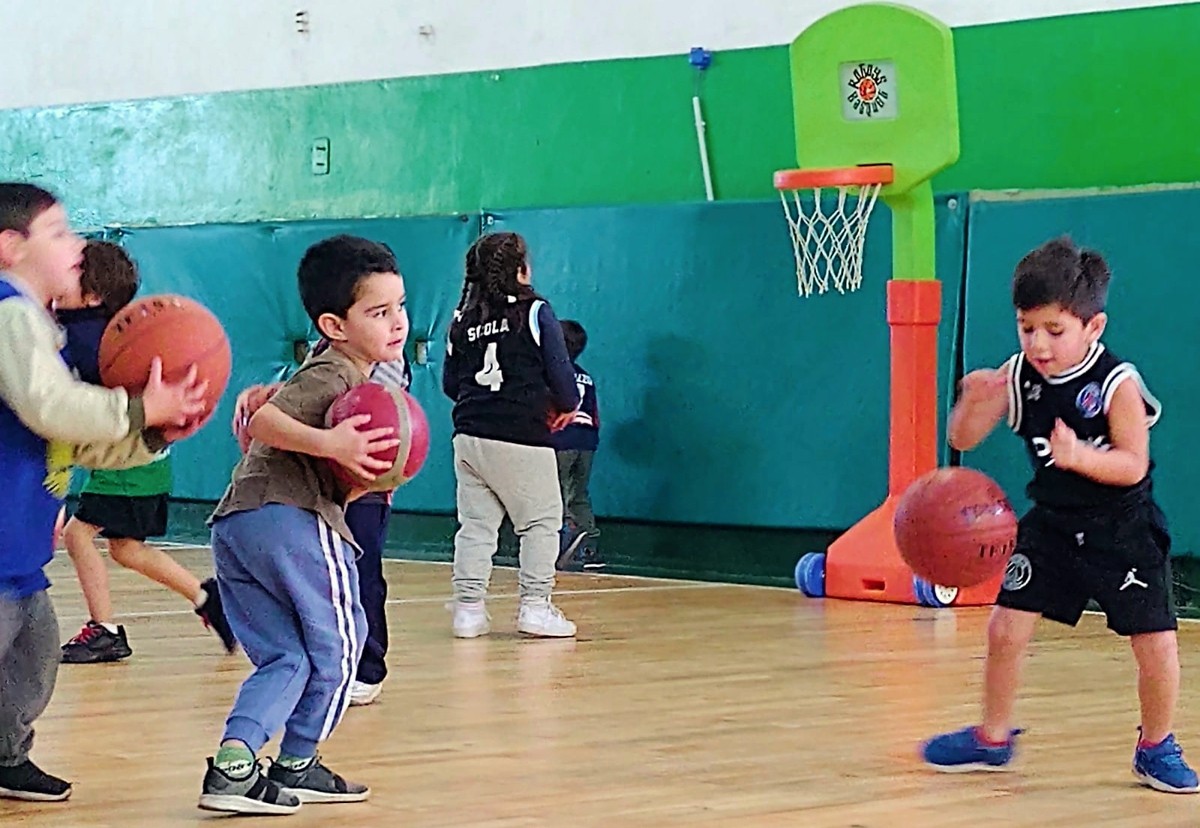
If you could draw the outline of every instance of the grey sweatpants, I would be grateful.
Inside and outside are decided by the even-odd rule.
[[[528,446],[458,434],[453,439],[457,493],[457,505],[460,528],[455,537],[453,580],[454,599],[465,602],[482,601],[486,594],[498,541],[498,532],[506,511],[520,540],[519,567],[519,587],[521,597],[548,598],[553,590],[562,510],[555,453],[552,448]]]
[[[54,687],[61,655],[58,622],[48,593],[43,590],[24,598],[14,599],[0,596],[0,766],[16,766],[26,761],[33,741],[33,724],[49,703]]]

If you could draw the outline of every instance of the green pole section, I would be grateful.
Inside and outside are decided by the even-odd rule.
[[[935,280],[935,225],[933,192],[931,183],[928,178],[901,195],[890,196],[885,200],[892,212],[893,232],[893,263],[892,280]]]

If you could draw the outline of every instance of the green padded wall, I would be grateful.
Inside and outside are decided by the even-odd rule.
[[[598,381],[604,434],[593,492],[601,516],[672,522],[811,528],[848,526],[882,498],[886,479],[888,367],[888,336],[884,313],[884,283],[889,274],[889,215],[880,207],[868,242],[865,287],[855,295],[797,298],[791,248],[777,201],[529,211],[487,215],[486,228],[519,230],[530,239],[535,281],[563,317],[578,317],[588,327],[592,341],[583,361]],[[451,512],[454,504],[449,407],[439,388],[447,322],[461,292],[462,255],[479,230],[480,216],[435,218],[180,227],[122,231],[123,240],[143,269],[145,293],[175,291],[194,296],[215,310],[229,330],[236,356],[231,390],[210,427],[176,449],[176,498],[212,500],[219,497],[238,455],[227,428],[236,388],[281,376],[292,368],[293,341],[309,338],[309,326],[297,299],[293,275],[300,255],[310,242],[340,231],[360,234],[392,244],[406,276],[414,335],[432,340],[429,365],[414,367],[414,392],[430,416],[433,444],[425,472],[396,495],[398,510]],[[938,200],[939,273],[946,283],[941,355],[943,371],[950,372],[965,243],[965,199]]]
[[[797,298],[791,247],[780,205],[777,201],[505,212],[495,217],[495,228],[521,232],[529,240],[535,284],[551,298],[560,318],[577,317],[589,331],[590,344],[581,361],[596,378],[603,428],[602,455],[597,459],[592,493],[600,515],[695,523],[817,528],[849,526],[880,502],[886,490],[889,355],[884,283],[890,274],[890,216],[882,206],[873,219],[867,244],[864,288],[855,294]],[[953,196],[937,200],[938,266],[945,288],[940,357],[942,369],[950,369],[963,264],[966,200]]]
[[[1011,271],[1024,253],[1058,234],[1069,233],[1078,243],[1102,250],[1114,271],[1109,306],[1110,319],[1104,341],[1119,356],[1137,365],[1151,390],[1163,402],[1164,415],[1152,431],[1151,449],[1156,462],[1155,489],[1173,529],[1176,555],[1195,555],[1200,549],[1200,515],[1193,507],[1195,493],[1200,489],[1200,469],[1186,443],[1200,400],[1200,385],[1195,378],[1195,355],[1200,352],[1200,305],[1195,298],[1195,266],[1200,257],[1200,239],[1195,232],[1195,216],[1200,213],[1200,190],[1169,190],[1115,195],[1032,200],[976,201],[971,208],[967,278],[964,353],[966,368],[997,365],[1019,348],[1010,296]],[[993,474],[1019,505],[1029,504],[1022,494],[1031,473],[1024,451],[1016,437],[1003,426],[975,451],[964,455],[963,461]]]
[[[406,277],[413,330],[408,350],[411,355],[416,338],[443,340],[447,318],[457,299],[462,254],[477,235],[478,219],[473,216],[302,223],[286,225],[214,225],[121,231],[122,242],[136,259],[143,275],[142,294],[177,292],[192,296],[210,307],[224,323],[233,345],[234,367],[230,388],[212,422],[194,438],[174,448],[175,498],[215,500],[221,495],[239,455],[228,428],[237,391],[249,384],[276,380],[294,370],[294,341],[311,339],[310,323],[299,301],[295,280],[296,268],[304,249],[315,240],[343,232],[355,233],[390,244]],[[446,510],[453,503],[453,479],[449,456],[449,405],[440,391],[440,347],[435,347],[436,364],[414,365],[412,391],[428,414],[432,435],[431,453],[423,474],[396,494],[397,509]]]

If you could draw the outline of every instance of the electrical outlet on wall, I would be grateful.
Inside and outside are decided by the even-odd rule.
[[[311,148],[311,171],[313,175],[327,175],[330,171],[330,139],[326,137],[322,137],[314,140]]]

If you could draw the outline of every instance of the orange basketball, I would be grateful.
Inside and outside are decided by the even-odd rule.
[[[178,295],[155,295],[134,301],[121,310],[108,324],[101,340],[98,357],[101,379],[107,387],[122,387],[135,394],[143,390],[148,380],[152,361],[156,356],[162,359],[163,378],[167,382],[182,381],[192,365],[196,365],[199,379],[207,381],[205,420],[211,416],[228,384],[231,368],[231,348],[223,327],[209,310],[194,300]]]
[[[894,519],[894,534],[901,556],[916,575],[936,585],[966,588],[984,583],[1004,570],[1015,546],[1017,518],[1003,490],[991,478],[979,471],[962,467],[948,467],[935,470],[915,480],[900,498]]]

